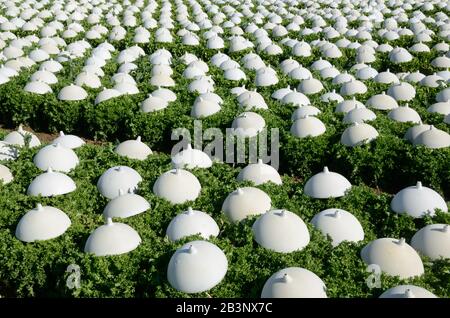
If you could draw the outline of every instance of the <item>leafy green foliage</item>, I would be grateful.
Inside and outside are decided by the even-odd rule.
[[[427,219],[416,220],[404,215],[400,216],[390,212],[389,205],[392,195],[377,192],[366,186],[356,186],[342,199],[317,200],[306,197],[303,193],[304,180],[284,175],[282,187],[271,183],[258,186],[271,196],[273,208],[285,208],[298,214],[308,225],[311,235],[311,242],[304,250],[288,254],[281,254],[269,251],[261,247],[254,241],[251,228],[255,217],[236,224],[229,223],[221,211],[221,205],[227,195],[240,185],[236,180],[239,169],[217,162],[208,170],[196,169],[192,172],[198,177],[202,185],[201,195],[196,201],[175,206],[151,193],[153,184],[160,174],[170,169],[170,157],[162,153],[155,153],[142,162],[120,157],[113,152],[113,144],[102,146],[87,145],[76,150],[81,163],[69,174],[77,183],[77,190],[70,194],[49,198],[28,197],[25,191],[32,179],[40,173],[31,161],[38,149],[23,149],[17,161],[5,163],[14,174],[14,182],[0,187],[0,293],[4,296],[107,297],[258,297],[266,280],[275,272],[288,266],[300,266],[311,270],[321,277],[327,286],[329,297],[377,297],[383,290],[369,289],[365,281],[369,274],[359,255],[361,248],[371,240],[380,237],[405,237],[409,240],[416,231],[430,222],[450,222],[448,213],[438,213],[434,220]],[[193,236],[174,243],[165,238],[165,230],[172,218],[189,206],[208,212],[218,223],[221,231],[218,237],[211,240],[226,253],[229,264],[229,269],[224,281],[207,293],[188,295],[176,291],[167,283],[166,270],[171,256],[179,246],[199,236]],[[99,177],[107,168],[121,164],[130,166],[138,171],[143,178],[138,192],[151,202],[151,209],[145,213],[119,221],[128,224],[138,231],[143,241],[136,250],[123,255],[104,257],[95,257],[83,252],[85,242],[90,233],[104,222],[101,213],[107,202],[97,191],[96,184]],[[66,233],[53,240],[31,243],[20,242],[14,235],[16,225],[26,211],[33,208],[37,202],[59,208],[70,216],[72,224]],[[344,243],[335,248],[331,247],[330,241],[308,223],[317,212],[330,207],[342,208],[352,212],[362,224],[366,235],[365,240],[356,244]],[[426,275],[411,282],[425,287],[443,297],[449,297],[448,279],[450,264],[447,260],[426,264]],[[69,289],[66,284],[69,274],[66,270],[70,264],[77,264],[81,271],[81,289]],[[392,287],[401,281],[382,275],[382,289]]]

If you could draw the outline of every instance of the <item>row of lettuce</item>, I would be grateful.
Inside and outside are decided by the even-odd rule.
[[[230,265],[225,279],[209,292],[190,296],[195,297],[259,297],[263,286],[268,277],[280,269],[292,266],[304,267],[316,273],[326,284],[328,297],[377,297],[385,290],[399,284],[409,283],[423,287],[441,297],[450,297],[450,263],[446,260],[429,262],[424,257],[425,275],[404,282],[381,274],[381,287],[370,288],[367,282],[369,274],[360,256],[361,249],[370,241],[382,237],[405,238],[408,242],[417,230],[428,224],[450,222],[448,213],[439,213],[433,218],[416,219],[391,212],[389,205],[393,196],[363,185],[355,187],[342,199],[318,200],[307,197],[303,192],[305,180],[284,175],[282,185],[268,184],[257,186],[270,196],[273,208],[284,208],[297,214],[307,223],[311,238],[310,244],[302,251],[285,254],[275,253],[261,247],[254,241],[251,228],[254,218],[237,224],[229,223],[221,211],[222,204],[228,194],[243,184],[235,181],[240,169],[228,165],[216,163],[209,169],[192,170],[202,185],[201,194],[197,200],[179,205],[173,205],[153,194],[152,187],[159,175],[170,169],[170,155],[156,152],[144,161],[137,161],[118,156],[112,150],[112,144],[102,145],[89,144],[75,150],[81,162],[69,175],[76,183],[78,189],[70,194],[48,198],[26,196],[26,189],[33,178],[41,173],[33,164],[32,159],[40,148],[24,149],[16,161],[6,163],[14,174],[14,181],[0,187],[0,295],[4,297],[28,296],[65,297],[174,297],[189,296],[178,292],[169,286],[166,275],[168,263],[174,251],[185,243],[200,237],[190,237],[174,243],[165,238],[165,231],[171,219],[189,206],[209,213],[217,222],[221,230],[220,235],[211,241],[224,251]],[[139,193],[151,203],[151,209],[144,213],[120,221],[133,227],[142,238],[142,243],[137,249],[129,253],[112,257],[96,257],[83,252],[84,245],[90,233],[104,222],[102,212],[107,200],[101,196],[96,187],[99,176],[108,168],[117,165],[126,165],[135,169],[144,178],[139,187]],[[70,217],[72,224],[64,235],[52,240],[32,243],[23,243],[15,238],[15,229],[21,217],[38,203],[58,207]],[[365,240],[354,244],[345,243],[333,248],[329,240],[311,226],[310,222],[315,213],[331,207],[342,208],[354,214],[362,224],[365,232]],[[74,273],[68,269],[71,264],[79,266],[80,288],[72,288],[70,282]]]

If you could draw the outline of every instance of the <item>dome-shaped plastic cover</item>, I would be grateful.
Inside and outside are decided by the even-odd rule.
[[[426,226],[415,233],[411,240],[411,246],[421,254],[426,256],[434,260],[441,258],[450,259],[450,225],[446,224],[432,224]]]
[[[446,115],[450,114],[450,101],[446,101],[448,102],[439,102],[434,104],[429,107],[428,107],[427,111],[431,113],[437,113],[445,116]]]
[[[437,296],[425,289],[421,287],[412,285],[400,285],[391,288],[382,293],[379,297],[380,298],[437,298]]]
[[[193,210],[190,206],[188,209],[180,214],[173,218],[168,227],[166,231],[166,234],[171,241],[176,241],[188,236],[199,234],[203,239],[208,239],[212,236],[214,237],[218,236],[219,232],[219,228],[217,224],[211,216],[204,212],[196,210]]]
[[[192,241],[179,248],[172,256],[169,262],[167,273],[167,277],[170,285],[179,291],[187,293],[198,293],[206,291],[212,288],[221,282],[227,272],[228,266],[227,258],[221,249],[212,243],[205,241]]]
[[[431,127],[431,125],[427,125],[420,123],[421,124],[408,128],[408,129],[405,134],[404,138],[408,140],[413,143],[414,143],[416,138],[423,132],[430,129]]]
[[[290,104],[294,106],[303,106],[310,105],[310,101],[308,97],[302,93],[295,90],[294,88],[294,91],[287,92],[287,94],[285,94],[281,100],[281,103],[286,105]]]
[[[241,107],[242,107],[246,110],[257,109],[268,109],[268,107],[262,95],[255,91],[245,91],[240,95],[239,95],[237,99]]]
[[[37,136],[30,132],[23,130],[22,126],[20,125],[17,131],[13,131],[9,133],[5,136],[3,141],[7,143],[12,145],[23,146],[25,145],[27,139],[29,139],[29,147],[36,147],[41,145],[41,144]]]
[[[244,112],[239,115],[233,120],[232,125],[235,134],[239,136],[246,137],[253,137],[263,130],[266,124],[264,118],[260,115],[256,113],[252,112]]]
[[[408,83],[404,82],[400,82],[389,87],[387,94],[392,97],[397,101],[409,101],[415,98],[416,91],[412,85]]]
[[[415,110],[411,108],[410,108],[407,103],[405,106],[398,107],[394,109],[393,109],[388,113],[388,117],[393,120],[399,122],[407,122],[420,123],[421,121],[420,115]]]
[[[195,118],[199,118],[206,117],[210,116],[220,111],[222,109],[221,108],[220,104],[215,101],[203,98],[202,96],[199,96],[194,102],[193,106],[191,110],[191,116]]]
[[[428,148],[436,149],[450,147],[450,134],[442,130],[438,129],[431,125],[429,128],[418,134],[416,138],[413,140],[414,144],[426,146]]]
[[[306,182],[304,190],[305,194],[313,198],[324,199],[334,197],[340,197],[345,195],[346,191],[350,190],[351,186],[350,182],[343,176],[339,174],[334,172],[330,172],[326,166],[323,171],[313,176]]]
[[[175,168],[183,168],[187,169],[202,168],[208,168],[212,166],[212,161],[210,157],[204,152],[198,149],[193,149],[191,145],[187,144],[187,148],[179,152],[172,157],[172,166]]]
[[[367,108],[355,108],[344,115],[343,122],[346,123],[363,123],[367,121],[372,121],[376,119],[376,115],[374,112]]]
[[[327,298],[326,291],[326,287],[323,281],[315,274],[307,269],[296,267],[289,267],[281,270],[275,273],[266,281],[261,294],[261,298]]]
[[[73,85],[66,86],[61,89],[58,94],[58,98],[59,100],[68,101],[75,101],[82,100],[86,99],[88,95],[87,93],[82,87],[75,85],[71,84]]]
[[[138,187],[138,183],[142,181],[142,177],[140,176],[138,172],[131,168],[126,166],[115,166],[105,171],[100,177],[97,183],[97,187],[100,193],[107,198],[112,199],[120,195],[119,189],[125,192],[131,190],[133,193]]]
[[[77,136],[73,135],[65,135],[63,131],[60,131],[59,136],[52,141],[52,144],[59,144],[64,147],[71,149],[75,149],[80,147],[84,145],[85,143],[82,139]]]
[[[107,203],[103,211],[103,215],[107,218],[112,218],[116,217],[121,218],[127,218],[144,212],[150,209],[150,203],[146,199],[141,196],[130,191],[126,193],[121,189],[119,191],[119,195]]]
[[[313,217],[311,223],[325,235],[329,235],[331,238],[333,246],[338,246],[342,241],[357,242],[364,239],[364,231],[359,221],[354,215],[347,211],[341,209],[331,208],[320,212]]]
[[[276,184],[282,184],[281,178],[277,170],[273,167],[269,165],[264,163],[260,158],[257,163],[250,164],[241,170],[237,177],[237,180],[242,181],[252,181],[255,185],[259,185],[268,182],[272,182]]]
[[[261,246],[270,250],[281,253],[288,253],[301,250],[309,244],[310,238],[307,226],[299,216],[287,210],[271,210],[260,216],[254,223],[252,228],[255,240]]]
[[[46,83],[38,81],[30,81],[32,82],[28,82],[23,89],[26,92],[43,95],[44,94],[51,93],[53,92],[50,86]]]
[[[291,120],[295,121],[295,120],[309,116],[316,116],[322,112],[317,108],[315,106],[307,105],[305,106],[301,106],[296,109],[293,113],[291,117]]]
[[[38,151],[33,160],[34,163],[40,170],[47,171],[50,166],[54,171],[66,172],[66,173],[73,169],[78,165],[79,161],[78,157],[72,149],[61,146],[59,143],[47,145]]]
[[[335,112],[338,113],[347,113],[356,108],[365,108],[365,105],[359,101],[354,98],[349,100],[344,100],[340,102],[336,105]]]
[[[74,181],[68,176],[62,173],[58,172],[54,172],[50,166],[46,172],[36,177],[30,184],[27,190],[27,195],[34,196],[40,195],[44,197],[47,197],[65,194],[75,191],[76,185]]]
[[[15,234],[18,239],[25,242],[30,242],[53,239],[61,235],[70,227],[71,223],[70,219],[65,213],[58,209],[50,206],[43,206],[38,203],[36,208],[29,211],[21,218],[16,228]]]
[[[326,132],[326,128],[323,122],[319,119],[315,117],[311,116],[304,116],[304,117],[297,119],[292,125],[290,130],[293,135],[300,138],[312,137],[316,137]]]
[[[165,199],[174,204],[181,204],[185,202],[195,200],[200,195],[201,187],[200,183],[194,174],[186,170],[177,168],[168,171],[159,176],[153,187],[153,191],[156,195]]]
[[[119,255],[129,252],[137,248],[141,242],[141,239],[139,235],[133,228],[126,224],[120,223],[113,223],[111,218],[107,218],[106,224],[102,225],[93,231],[88,238],[84,250],[87,253],[91,253],[97,256]]]
[[[398,103],[397,102],[394,98],[389,95],[388,95],[383,92],[384,93],[380,94],[374,95],[367,100],[366,105],[367,106],[374,109],[381,110],[390,110],[394,109],[398,107]]]
[[[374,264],[378,265],[382,271],[390,276],[400,276],[401,279],[409,278],[422,275],[424,272],[424,267],[421,259],[415,250],[402,239],[388,238],[380,238],[382,239],[377,239],[371,242],[362,249],[361,256],[364,262],[369,265]]]
[[[263,191],[257,188],[253,187],[246,187],[242,188],[239,188],[228,195],[224,202],[223,201],[222,210],[231,222],[238,222],[244,219],[249,216],[255,215],[259,215],[264,213],[271,209],[271,200],[269,196]]]
[[[397,213],[405,213],[415,218],[419,218],[428,215],[432,216],[435,215],[435,209],[439,209],[445,212],[448,211],[446,202],[437,192],[427,187],[423,186],[419,181],[415,186],[411,186],[402,190],[395,195],[391,203],[392,210]]]
[[[116,146],[115,150],[113,151],[121,156],[127,157],[131,159],[144,160],[150,155],[153,154],[151,150],[146,144],[141,141],[141,137],[139,135],[136,140],[128,140],[123,142]]]
[[[100,103],[108,100],[122,95],[122,93],[115,89],[111,88],[112,89],[104,89],[98,93],[95,100],[95,104],[99,104]]]
[[[166,88],[161,88],[161,87],[151,93],[152,95],[153,96],[161,98],[167,101],[168,102],[172,102],[176,100],[177,98],[176,94],[172,91]]]
[[[374,127],[366,123],[360,123],[354,122],[353,125],[345,129],[341,137],[341,143],[349,147],[353,147],[368,143],[373,140],[377,138],[379,134]]]
[[[313,78],[309,78],[302,81],[297,88],[299,92],[304,93],[302,94],[310,95],[318,93],[322,91],[323,87],[322,82],[317,79]]]
[[[340,95],[345,96],[349,96],[357,94],[363,94],[367,92],[367,88],[365,84],[362,82],[358,80],[352,80],[348,82],[346,82],[341,86],[340,91]]]

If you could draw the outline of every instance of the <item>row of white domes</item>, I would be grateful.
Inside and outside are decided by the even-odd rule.
[[[28,194],[33,195],[40,194],[46,196],[58,195],[75,191],[75,183],[67,176],[62,173],[53,170],[68,172],[77,166],[79,159],[72,149],[83,145],[84,141],[75,136],[61,134],[54,142],[42,148],[33,159],[35,164],[38,168],[47,172],[35,178],[28,188]],[[167,172],[159,177],[154,186],[154,193],[176,204],[196,199],[200,192],[201,186],[196,177],[192,173],[182,168],[209,168],[212,164],[211,158],[205,153],[189,146],[172,157],[172,164],[176,169]],[[393,200],[391,206],[395,212],[401,213],[405,212],[414,217],[422,217],[426,214],[434,215],[434,209],[448,210],[443,198],[433,190],[422,186],[420,182],[414,187],[406,188],[398,193]],[[326,198],[343,196],[350,189],[351,185],[345,177],[330,171],[325,167],[323,172],[316,174],[305,183],[305,194],[314,198]],[[101,194],[111,199],[119,195],[119,190],[137,189],[137,184],[143,180],[138,173],[129,167],[119,166],[107,170],[99,179],[98,186]],[[276,184],[281,184],[282,180],[275,169],[259,160],[257,164],[250,164],[239,173],[237,179],[251,181],[257,185],[270,181]],[[133,159],[144,160],[152,153],[151,149],[138,138],[134,140],[129,140],[121,143],[114,149],[117,154]],[[19,127],[19,131],[13,132],[6,136],[4,142],[13,145],[23,145],[25,134],[31,134],[33,143],[29,146],[39,146],[39,140],[35,136]],[[267,211],[264,202],[270,202],[270,198],[264,200],[264,196],[256,200],[252,195],[262,196],[260,190],[255,194],[251,191],[247,196],[242,189],[236,194],[243,194],[235,199],[242,197],[244,206],[248,195],[253,202],[260,202],[262,206],[260,213]],[[224,210],[228,214],[231,220],[238,221],[246,217],[246,209]],[[5,181],[11,178],[9,173],[5,173]],[[235,200],[231,193],[229,199]]]
[[[222,251],[215,245],[205,241],[195,241],[186,244],[175,252],[168,266],[168,280],[174,288],[187,293],[196,293],[209,290],[222,280],[227,270],[228,262]],[[309,235],[305,225],[295,214],[284,210],[274,210],[263,215],[253,225],[255,240],[264,247],[280,252],[300,249],[309,243]],[[422,275],[424,271],[422,262],[417,252],[402,239],[381,238],[371,242],[362,250],[361,255],[366,264],[377,264],[385,274],[407,278]],[[106,224],[99,227],[90,235],[86,243],[85,251],[100,256],[126,253],[138,247],[141,242],[140,234],[124,223],[114,223],[109,216]],[[64,233],[70,225],[70,219],[59,209],[38,205],[36,209],[29,211],[20,221],[16,230],[16,236],[26,242],[57,237]],[[175,239],[199,233],[204,237],[217,236],[219,229],[213,219],[203,212],[189,209],[170,221],[167,231],[168,238]],[[433,259],[449,258],[450,236],[449,225],[435,224],[419,230],[412,239],[413,247],[421,253]],[[348,212],[341,210],[332,211],[326,210],[315,216],[312,222],[326,234],[345,236],[357,235],[356,240],[360,240],[363,233],[359,222]],[[306,297],[299,290],[300,286],[281,286],[274,290],[272,277],[264,286],[262,297]],[[330,233],[333,229],[332,224],[345,216],[347,220],[347,228],[351,224],[350,219],[358,227],[349,233],[349,229],[334,229],[335,233]],[[316,276],[315,282],[310,287],[321,287],[312,293],[316,297],[326,297],[325,290]],[[297,278],[294,271],[282,275],[282,283],[294,283]],[[200,261],[204,270],[198,272],[196,268]],[[405,296],[412,297],[412,293],[405,293]],[[182,273],[190,272],[188,277]]]

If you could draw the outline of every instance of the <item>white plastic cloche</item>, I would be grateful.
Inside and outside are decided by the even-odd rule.
[[[40,146],[41,144],[37,136],[30,132],[24,130],[21,124],[19,127],[17,131],[13,131],[7,134],[4,138],[4,142],[12,145],[23,146],[25,145],[25,140],[28,135],[30,139],[29,143],[29,147],[33,148],[34,147]]]
[[[290,131],[293,135],[299,138],[316,137],[322,135],[326,130],[324,123],[319,119],[313,116],[306,115],[296,120],[291,126]]]
[[[141,141],[141,137],[139,136],[134,140],[126,140],[115,147],[114,152],[121,156],[127,157],[131,159],[144,160],[150,155],[153,154],[151,150],[146,144]]]
[[[43,95],[44,94],[51,93],[53,92],[50,86],[46,83],[38,81],[30,81],[24,86],[23,90],[26,92]]]
[[[365,105],[353,97],[353,99],[345,100],[342,101],[337,104],[335,108],[335,112],[338,113],[347,113],[356,108],[365,108]]]
[[[279,185],[283,183],[278,172],[275,168],[270,165],[263,163],[262,159],[258,159],[258,163],[251,163],[239,172],[237,179],[239,181],[252,181],[255,185],[259,185],[268,182],[272,182]]]
[[[220,283],[225,276],[228,268],[228,262],[226,256],[220,248],[210,242],[198,240],[190,242],[177,249],[170,259],[167,271],[167,277],[170,285],[179,291],[187,293],[200,293],[208,290]]]
[[[363,123],[367,121],[372,121],[376,119],[376,115],[374,112],[367,108],[360,108],[354,107],[356,108],[348,112],[344,115],[343,122],[346,123]]]
[[[381,238],[373,241],[368,244],[362,249],[361,254],[362,259],[367,265],[374,264],[378,265],[383,272],[390,276],[400,276],[401,279],[409,278],[422,275],[424,272],[424,267],[421,259],[415,250],[411,246],[407,244],[403,238],[399,239],[391,238]]]
[[[405,106],[401,106],[393,109],[388,113],[388,117],[393,120],[397,122],[405,122],[420,123],[421,121],[420,115],[412,108],[410,108],[408,104],[405,104]]]
[[[445,116],[449,114],[450,114],[450,101],[446,101],[448,102],[438,102],[434,104],[433,104],[429,107],[428,107],[427,111],[431,113],[437,113]]]
[[[398,285],[387,290],[380,295],[379,298],[437,298],[437,296],[425,289],[421,287],[413,285]]]
[[[281,100],[281,103],[285,105],[302,106],[310,105],[311,103],[308,97],[294,88],[294,90],[286,93]]]
[[[75,168],[79,164],[79,160],[77,155],[72,149],[61,146],[58,142],[54,144],[51,144],[44,147],[36,154],[33,160],[34,163],[40,170],[47,171],[50,166],[54,171],[66,172],[66,173]]]
[[[281,253],[288,253],[301,250],[309,244],[310,238],[307,226],[299,216],[287,210],[272,210],[265,213],[258,218],[253,225],[252,228],[255,240],[258,244],[267,249]]]
[[[331,238],[333,246],[338,246],[342,241],[357,242],[364,239],[364,231],[359,221],[354,215],[347,211],[335,208],[331,208],[322,211],[316,214],[311,221],[314,226],[321,231],[323,235],[329,235]]]
[[[107,218],[112,218],[116,217],[121,218],[127,218],[144,212],[150,209],[150,204],[146,199],[141,196],[130,191],[126,193],[121,189],[119,191],[119,195],[107,203],[103,211],[103,215]]]
[[[232,128],[234,129],[234,133],[239,136],[244,137],[254,137],[263,130],[266,124],[264,118],[260,115],[256,113],[252,112],[243,112],[234,119],[232,123]]]
[[[222,109],[221,108],[220,104],[215,101],[208,99],[204,98],[200,96],[196,98],[192,107],[190,115],[195,118],[199,118],[206,117],[210,116],[220,111]]]
[[[138,172],[131,168],[126,166],[115,166],[105,171],[100,177],[97,183],[97,187],[100,193],[105,197],[109,199],[112,199],[120,195],[120,191],[118,190],[126,191],[131,189],[133,193],[138,187],[138,183],[142,181],[142,177],[140,176]]]
[[[412,85],[408,83],[404,82],[400,82],[390,86],[387,92],[388,95],[392,97],[397,101],[410,101],[415,98],[416,91]]]
[[[391,202],[391,209],[397,213],[405,213],[415,218],[419,218],[426,215],[435,216],[435,209],[439,209],[445,212],[448,211],[446,202],[438,193],[430,188],[423,186],[419,180],[415,186],[411,186],[403,189],[396,194]]]
[[[353,147],[368,143],[377,138],[379,134],[376,129],[372,126],[366,123],[362,123],[354,122],[351,126],[345,129],[341,137],[341,143],[349,147]]]
[[[327,167],[324,167],[323,171],[311,177],[306,183],[304,189],[305,194],[309,196],[309,197],[323,199],[334,197],[339,197],[344,196],[347,190],[350,190],[351,186],[350,182],[343,176],[335,172],[330,172]]]
[[[83,146],[85,143],[82,139],[77,136],[73,135],[65,135],[63,131],[60,131],[59,136],[52,141],[52,144],[59,144],[64,147],[71,149],[75,149]]]
[[[16,228],[15,235],[18,239],[24,242],[30,242],[53,239],[63,234],[71,226],[71,222],[68,216],[62,211],[54,207],[48,206],[43,206],[38,203],[36,208],[29,211],[21,218]]]
[[[202,168],[208,168],[212,166],[212,161],[210,157],[206,153],[199,149],[192,148],[191,144],[188,144],[186,149],[184,149],[173,156],[171,160],[173,168],[183,168],[187,169]]]
[[[263,191],[257,188],[253,187],[242,187],[244,188],[239,188],[228,195],[224,201],[222,206],[222,210],[231,222],[238,222],[245,219],[249,216],[255,215],[259,215],[264,213],[271,209],[271,200],[269,196]]]
[[[352,78],[352,80],[343,84],[340,89],[340,95],[345,96],[350,96],[358,94],[363,94],[367,92],[367,88],[365,84],[362,82],[358,80],[353,80]]]
[[[101,91],[100,91],[96,97],[95,102],[96,105],[103,102],[108,100],[122,95],[122,93],[117,90],[113,88],[108,89],[106,88],[105,88]]]
[[[385,92],[381,94],[374,95],[367,100],[366,105],[368,107],[379,110],[390,110],[394,109],[398,107],[398,103],[397,102],[394,98],[389,95],[385,94]]]
[[[411,127],[406,131],[404,138],[405,139],[413,143],[415,143],[415,140],[419,134],[420,135],[423,132],[430,129],[431,125],[427,125],[420,122],[419,124]]]
[[[266,281],[261,294],[261,298],[327,298],[326,291],[326,287],[323,281],[315,274],[307,269],[296,267],[290,267],[281,270],[275,273]]]
[[[255,91],[254,91],[247,90],[242,92],[237,98],[238,101],[241,107],[242,107],[246,110],[257,109],[268,109],[267,103],[265,101],[262,95]]]
[[[81,87],[73,84],[71,84],[71,85],[63,87],[59,92],[58,94],[58,98],[59,100],[68,101],[77,101],[86,99],[88,95],[86,91]]]
[[[168,171],[159,176],[153,187],[153,192],[158,196],[167,200],[173,204],[181,204],[187,201],[193,201],[200,195],[201,189],[201,185],[198,179],[190,172],[183,169],[177,168]]]
[[[44,197],[47,197],[65,194],[75,191],[76,185],[74,181],[68,176],[62,173],[58,172],[54,172],[50,166],[46,172],[36,177],[30,184],[27,190],[27,195],[34,196],[40,195]]]
[[[152,96],[159,97],[167,101],[167,102],[171,102],[176,101],[177,97],[175,93],[169,89],[160,87],[159,88],[152,92]]]
[[[13,176],[9,168],[1,164],[0,165],[0,182],[4,183],[2,184],[7,184],[11,182],[13,180]]]
[[[296,109],[293,113],[291,117],[291,120],[296,121],[294,120],[308,116],[316,116],[322,112],[317,108],[315,106],[307,105],[305,106],[301,106]]]
[[[106,224],[102,225],[94,230],[87,239],[84,250],[87,253],[91,253],[97,256],[117,255],[127,253],[137,248],[141,242],[141,239],[139,235],[133,228],[126,224],[120,223],[114,223],[111,218],[106,218]]]
[[[321,82],[317,79],[311,77],[306,79],[305,79],[299,84],[297,88],[299,92],[300,92],[307,95],[311,95],[316,94],[323,90],[324,88]]]
[[[380,83],[388,84],[397,83],[399,82],[399,80],[395,73],[390,72],[390,71],[388,68],[387,71],[381,72],[377,74],[374,78],[374,81]]]
[[[171,241],[176,241],[188,236],[199,234],[203,239],[208,239],[212,236],[214,237],[218,236],[219,232],[219,228],[217,224],[211,216],[204,212],[196,210],[193,210],[190,206],[188,209],[175,217],[171,221],[166,231],[166,234]]]
[[[434,260],[442,258],[446,259],[450,259],[450,225],[446,224],[432,224],[426,226],[415,233],[411,240],[411,246],[421,254],[426,256]]]
[[[414,144],[418,145],[422,145],[428,148],[436,149],[450,147],[450,134],[431,125],[429,128],[419,133],[413,141]]]

